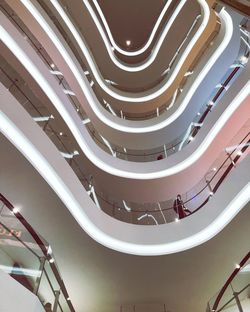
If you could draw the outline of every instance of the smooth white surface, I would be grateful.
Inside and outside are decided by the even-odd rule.
[[[3,312],[43,312],[45,311],[42,305],[37,297],[18,282],[16,281],[6,273],[0,270],[0,311]]]
[[[201,25],[189,43],[186,49],[182,55],[178,63],[164,85],[149,95],[132,97],[133,96],[124,96],[120,93],[114,91],[114,89],[110,89],[101,76],[99,71],[94,62],[88,50],[74,26],[68,18],[60,5],[56,3],[57,4],[56,8],[63,19],[67,25],[78,44],[83,53],[94,76],[97,82],[102,89],[111,96],[118,100],[123,101],[134,103],[143,102],[149,101],[157,97],[167,90],[174,80],[186,59],[196,42],[202,34],[208,23],[210,14],[210,9],[207,4],[205,0],[197,0],[203,4],[204,19]],[[43,28],[57,47],[60,52],[65,59],[65,61],[70,62],[72,69],[72,71],[79,73],[66,50],[59,39],[54,32],[45,19],[37,9],[31,2],[30,0],[21,0],[21,1],[29,11],[33,15],[37,21]]]
[[[80,69],[76,64],[76,59],[75,62],[62,44],[61,39],[59,41],[59,33],[51,38],[58,51],[64,59],[67,64],[70,65],[70,69],[86,98],[89,105],[97,118],[107,126],[119,131],[138,134],[141,133],[148,133],[159,130],[166,127],[178,118],[182,114],[196,90],[205,77],[208,72],[219,57],[227,47],[231,39],[233,31],[233,27],[232,20],[228,13],[222,10],[220,17],[224,20],[225,34],[221,44],[206,64],[189,90],[180,106],[178,108],[170,117],[165,118],[159,122],[151,124],[145,123],[139,123],[135,126],[133,122],[128,124],[119,118],[111,118],[110,114],[104,114],[107,112],[98,104],[97,104],[92,92],[84,79],[84,75],[82,75]],[[46,26],[45,31],[47,32],[51,30],[52,25],[48,25],[48,22],[43,19],[39,22],[46,22]],[[49,44],[44,41],[43,44],[49,48]],[[75,91],[79,98],[79,92]],[[74,90],[74,85],[71,85],[72,89]],[[68,81],[68,77],[66,74],[66,78]],[[37,9],[34,10],[37,14]],[[39,37],[41,36],[37,33]]]
[[[197,149],[188,157],[170,168],[157,170],[146,172],[132,172],[132,170],[128,168],[119,168],[114,166],[100,158],[96,154],[90,147],[81,132],[81,128],[78,126],[79,122],[79,116],[72,109],[65,106],[68,100],[63,100],[56,91],[59,87],[56,83],[53,89],[52,86],[38,68],[38,62],[34,63],[26,53],[28,49],[23,50],[20,43],[18,44],[8,32],[11,28],[9,21],[5,19],[4,27],[1,26],[0,36],[5,44],[19,60],[27,70],[34,78],[51,101],[66,123],[74,136],[85,155],[97,166],[101,169],[113,175],[127,178],[145,180],[160,178],[176,174],[192,165],[202,156],[226,123],[248,95],[250,82],[248,82],[222,115],[217,121]],[[20,35],[16,35],[17,41],[23,40]],[[228,18],[230,16],[225,12],[224,12]],[[12,29],[12,33],[16,32]],[[22,45],[26,43],[23,41]],[[55,78],[52,76],[51,80]]]
[[[53,144],[12,96],[7,91],[1,90],[5,100],[1,103],[0,130],[20,151],[44,178],[56,193],[83,229],[94,239],[105,246],[118,251],[139,255],[157,255],[173,253],[188,249],[203,243],[210,239],[222,230],[247,203],[250,198],[250,188],[249,175],[250,157],[246,158],[230,175],[205,207],[192,216],[177,223],[173,223],[156,226],[141,226],[124,223],[114,219],[95,207],[80,182],[66,162],[58,152]],[[20,116],[22,116],[22,120],[20,124]]]

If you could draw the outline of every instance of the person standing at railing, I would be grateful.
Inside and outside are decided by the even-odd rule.
[[[187,212],[189,214],[192,212],[185,207],[180,194],[178,194],[174,202],[174,207],[173,205],[174,211],[178,214],[178,218],[181,219],[182,219],[187,216]]]

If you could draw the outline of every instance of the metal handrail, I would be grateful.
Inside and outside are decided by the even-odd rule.
[[[216,298],[211,311],[217,312],[221,311],[221,307],[220,310],[217,310],[219,304],[221,300],[227,289],[232,282],[243,267],[245,264],[250,258],[250,250],[241,261],[239,264],[239,267],[236,268],[229,277],[223,286],[220,290]]]
[[[70,299],[69,301],[69,296],[65,285],[62,279],[55,263],[55,259],[48,252],[48,250],[44,243],[40,237],[40,236],[31,225],[22,215],[20,212],[14,210],[14,207],[3,194],[0,193],[0,201],[4,204],[6,208],[13,213],[13,214],[19,221],[29,233],[34,240],[37,244],[38,248],[39,247],[43,254],[45,259],[49,262],[51,269],[58,284],[59,285],[69,309],[71,312],[75,312],[75,310],[71,301]],[[35,255],[40,261],[40,257],[33,251],[28,247],[26,243],[21,240],[15,233],[11,233],[16,239],[22,243],[22,245]],[[4,225],[0,222],[1,225],[9,231],[11,230],[8,227]],[[49,277],[47,276],[47,277],[49,281]],[[62,308],[61,311],[63,311]]]

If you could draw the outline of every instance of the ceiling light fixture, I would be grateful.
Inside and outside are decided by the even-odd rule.
[[[129,46],[131,45],[131,41],[130,40],[126,40],[126,45]]]

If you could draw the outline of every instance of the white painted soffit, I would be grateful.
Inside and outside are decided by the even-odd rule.
[[[191,217],[183,220],[177,223],[166,224],[158,226],[140,226],[123,223],[107,215],[99,209],[95,208],[85,191],[83,195],[82,186],[78,180],[78,186],[74,190],[72,185],[76,186],[75,181],[77,178],[73,173],[69,174],[70,167],[65,167],[65,173],[60,170],[56,171],[60,166],[63,158],[52,165],[50,163],[51,157],[58,157],[58,152],[55,156],[52,151],[47,152],[45,158],[41,151],[42,142],[37,142],[38,147],[40,143],[40,151],[9,118],[1,109],[0,114],[0,130],[20,151],[44,178],[56,193],[80,225],[93,239],[107,247],[122,252],[138,255],[145,255],[150,256],[174,253],[195,247],[205,242],[213,237],[223,229],[237,214],[248,202],[250,198],[250,188],[249,177],[246,179],[246,168],[249,168],[249,159],[241,163],[227,181],[209,203],[209,209],[204,208]],[[67,175],[67,181],[62,179]],[[238,183],[233,185],[236,180]],[[231,187],[232,191],[227,189]],[[228,196],[230,199],[224,199]]]
[[[111,89],[105,81],[101,75],[88,49],[82,39],[79,33],[76,29],[63,10],[61,6],[57,3],[58,4],[56,8],[62,17],[70,31],[73,37],[74,37],[87,61],[90,69],[94,76],[98,84],[103,90],[105,92],[114,98],[121,101],[135,103],[146,102],[156,98],[166,91],[172,83],[177,75],[182,65],[185,61],[190,52],[197,41],[202,34],[208,23],[210,14],[210,10],[205,0],[198,0],[204,3],[204,19],[200,26],[198,30],[189,43],[186,49],[180,58],[178,63],[171,74],[167,79],[166,83],[164,84],[154,92],[147,95],[139,96],[124,95],[117,90]],[[29,0],[20,0],[22,3],[37,21],[44,30],[49,36],[60,53],[64,58],[66,62],[70,61],[70,66],[76,68],[76,66],[70,57],[66,49],[46,20],[39,11],[33,3]],[[228,26],[230,28],[230,21]],[[71,70],[75,72],[75,69]]]
[[[0,37],[4,43],[23,65],[35,80],[50,100],[60,114],[78,143],[81,149],[88,159],[101,169],[113,175],[126,178],[144,180],[156,179],[173,175],[187,168],[196,162],[206,151],[208,147],[213,141],[228,120],[240,106],[240,105],[249,94],[250,86],[250,81],[248,81],[239,93],[213,126],[197,149],[188,157],[184,160],[175,165],[170,168],[162,169],[152,172],[133,172],[128,169],[116,168],[99,158],[89,146],[82,134],[81,130],[78,126],[79,122],[75,122],[80,118],[74,110],[68,110],[64,103],[36,66],[27,55],[20,47],[3,26],[0,26]]]
[[[81,89],[84,93],[91,108],[97,117],[105,124],[110,127],[122,132],[129,133],[146,133],[150,132],[157,131],[167,126],[179,117],[183,112],[188,104],[189,100],[204,78],[213,65],[226,48],[230,42],[233,32],[233,27],[232,20],[228,13],[224,10],[222,10],[220,16],[223,19],[225,28],[225,35],[221,43],[218,48],[206,64],[203,69],[199,74],[191,88],[189,90],[184,100],[176,111],[169,117],[156,124],[150,125],[145,125],[142,127],[121,124],[118,122],[121,118],[112,119],[102,113],[102,110],[96,102],[90,90],[89,86],[83,78],[81,72],[57,37],[53,37],[53,41],[60,54],[62,55],[66,62],[70,67],[72,72],[79,84]],[[43,29],[48,30],[47,27]]]

